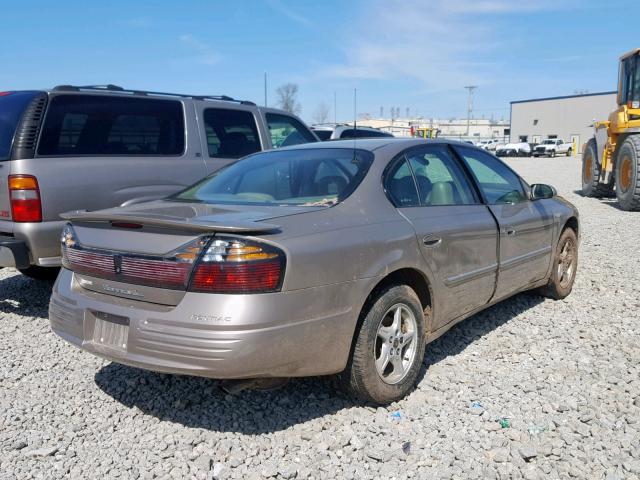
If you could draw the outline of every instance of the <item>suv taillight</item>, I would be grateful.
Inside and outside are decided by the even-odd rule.
[[[278,291],[281,287],[285,263],[285,254],[280,249],[262,243],[236,238],[214,237],[207,249],[198,261],[192,275],[189,291],[212,293],[265,293]]]
[[[8,179],[8,184],[12,217],[13,222],[42,222],[42,212],[40,195],[38,183],[36,177],[29,175],[10,175]]]

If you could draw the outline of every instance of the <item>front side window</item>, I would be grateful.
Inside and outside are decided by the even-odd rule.
[[[494,157],[478,150],[464,147],[454,147],[461,155],[474,176],[488,203],[493,204],[519,203],[527,200],[520,178],[503,163]]]
[[[409,151],[406,156],[414,173],[419,192],[421,204],[425,206],[452,205],[467,205],[477,203],[473,193],[473,189],[457,162],[446,147],[438,146]]]
[[[272,142],[273,148],[278,148],[317,141],[313,134],[300,122],[294,118],[286,115],[279,114],[267,113],[266,118],[267,123]]]
[[[216,158],[239,158],[261,150],[260,140],[254,116],[250,111],[210,108],[204,111],[204,119],[209,156]]]
[[[51,98],[44,124],[38,149],[38,156],[60,156],[75,155],[98,156],[174,156],[183,154],[185,146],[184,117],[181,103],[177,101],[140,98],[129,98],[113,96],[81,95],[58,95]]]
[[[367,151],[348,149],[302,149],[287,151],[273,151],[256,154],[222,169],[172,198],[192,202],[234,204],[324,206],[331,206],[345,199],[355,190],[366,174],[373,159],[373,155]]]

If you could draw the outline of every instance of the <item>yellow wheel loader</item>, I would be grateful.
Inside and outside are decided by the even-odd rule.
[[[594,124],[595,134],[585,145],[582,161],[582,191],[585,195],[594,197],[613,196],[614,190],[620,206],[623,210],[640,210],[640,49],[635,49],[620,57],[619,80],[617,98],[618,108],[611,113],[607,121],[599,121]]]

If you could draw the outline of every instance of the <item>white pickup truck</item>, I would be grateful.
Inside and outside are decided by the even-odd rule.
[[[573,147],[572,143],[567,143],[561,139],[546,139],[540,144],[536,146],[533,150],[532,154],[534,157],[547,156],[554,157],[559,154],[564,154],[567,156],[571,156]]]

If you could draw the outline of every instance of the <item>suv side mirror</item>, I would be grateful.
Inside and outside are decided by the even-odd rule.
[[[553,197],[557,195],[557,192],[554,187],[546,184],[532,184],[531,187],[531,200],[548,199]]]

